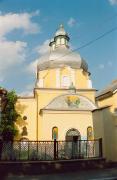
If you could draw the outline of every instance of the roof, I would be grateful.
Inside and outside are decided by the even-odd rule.
[[[65,47],[59,47],[54,50],[50,52],[45,54],[45,55],[39,58],[38,65],[38,70],[44,70],[50,68],[55,68],[62,67],[66,65],[72,67],[70,68],[78,69],[82,68],[83,70],[88,71],[88,65],[84,59],[82,59],[80,55]]]
[[[103,106],[96,109],[92,110],[92,112],[98,111],[108,108],[112,107],[109,105],[105,105],[107,106]]]
[[[53,68],[60,68],[65,66],[69,66],[74,69],[80,69],[80,68],[87,72],[88,72],[88,66],[84,59],[82,59],[80,55],[78,53],[74,52],[70,49],[68,45],[69,39],[69,37],[64,29],[63,25],[60,25],[58,29],[55,34],[54,38],[52,39],[48,45],[49,47],[50,45],[50,52],[49,52],[42,56],[38,59],[38,70],[43,70]],[[54,48],[53,46],[54,44]]]
[[[96,97],[97,98],[106,94],[112,94],[117,88],[117,80],[113,80],[115,81],[111,81],[113,82],[107,86],[107,87],[102,90],[97,92]]]

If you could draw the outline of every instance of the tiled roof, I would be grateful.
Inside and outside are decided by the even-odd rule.
[[[111,81],[113,82],[106,87],[106,88],[102,90],[97,92],[96,97],[96,98],[105,94],[110,93],[108,92],[113,93],[117,88],[117,80],[113,80],[115,81]]]

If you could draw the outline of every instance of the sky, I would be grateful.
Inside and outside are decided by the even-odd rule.
[[[50,40],[53,36],[60,24],[64,24],[64,28],[68,33],[70,37],[70,44],[72,49],[80,48],[80,47],[97,38],[109,31],[117,27],[117,0],[48,0],[0,0],[0,86],[1,86],[9,90],[15,89],[18,94],[23,95],[30,95],[35,84],[36,76],[36,67],[39,57],[43,55],[47,52],[48,48],[48,44]],[[93,87],[99,90],[103,89],[107,85],[113,80],[117,79],[117,30],[116,30],[106,35],[102,38],[87,46],[76,51],[85,59],[88,64],[89,70],[91,73],[91,78],[93,83]]]

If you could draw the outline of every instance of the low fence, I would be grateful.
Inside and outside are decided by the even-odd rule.
[[[14,161],[21,160],[36,160],[40,161],[51,160],[60,160],[79,159],[97,158],[101,158],[102,156],[102,139],[97,139],[99,140],[94,140],[90,141],[86,140],[70,141],[25,141],[21,141],[5,142],[1,143],[0,154],[1,161],[2,160],[6,160],[4,161],[10,160]]]

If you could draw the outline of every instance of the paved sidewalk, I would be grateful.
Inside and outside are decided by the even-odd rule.
[[[51,174],[41,175],[28,176],[26,175],[19,175],[21,176],[9,174],[5,179],[6,180],[117,180],[117,168],[110,168],[112,169],[92,170],[82,171],[70,173]],[[0,180],[2,180],[1,177]]]

